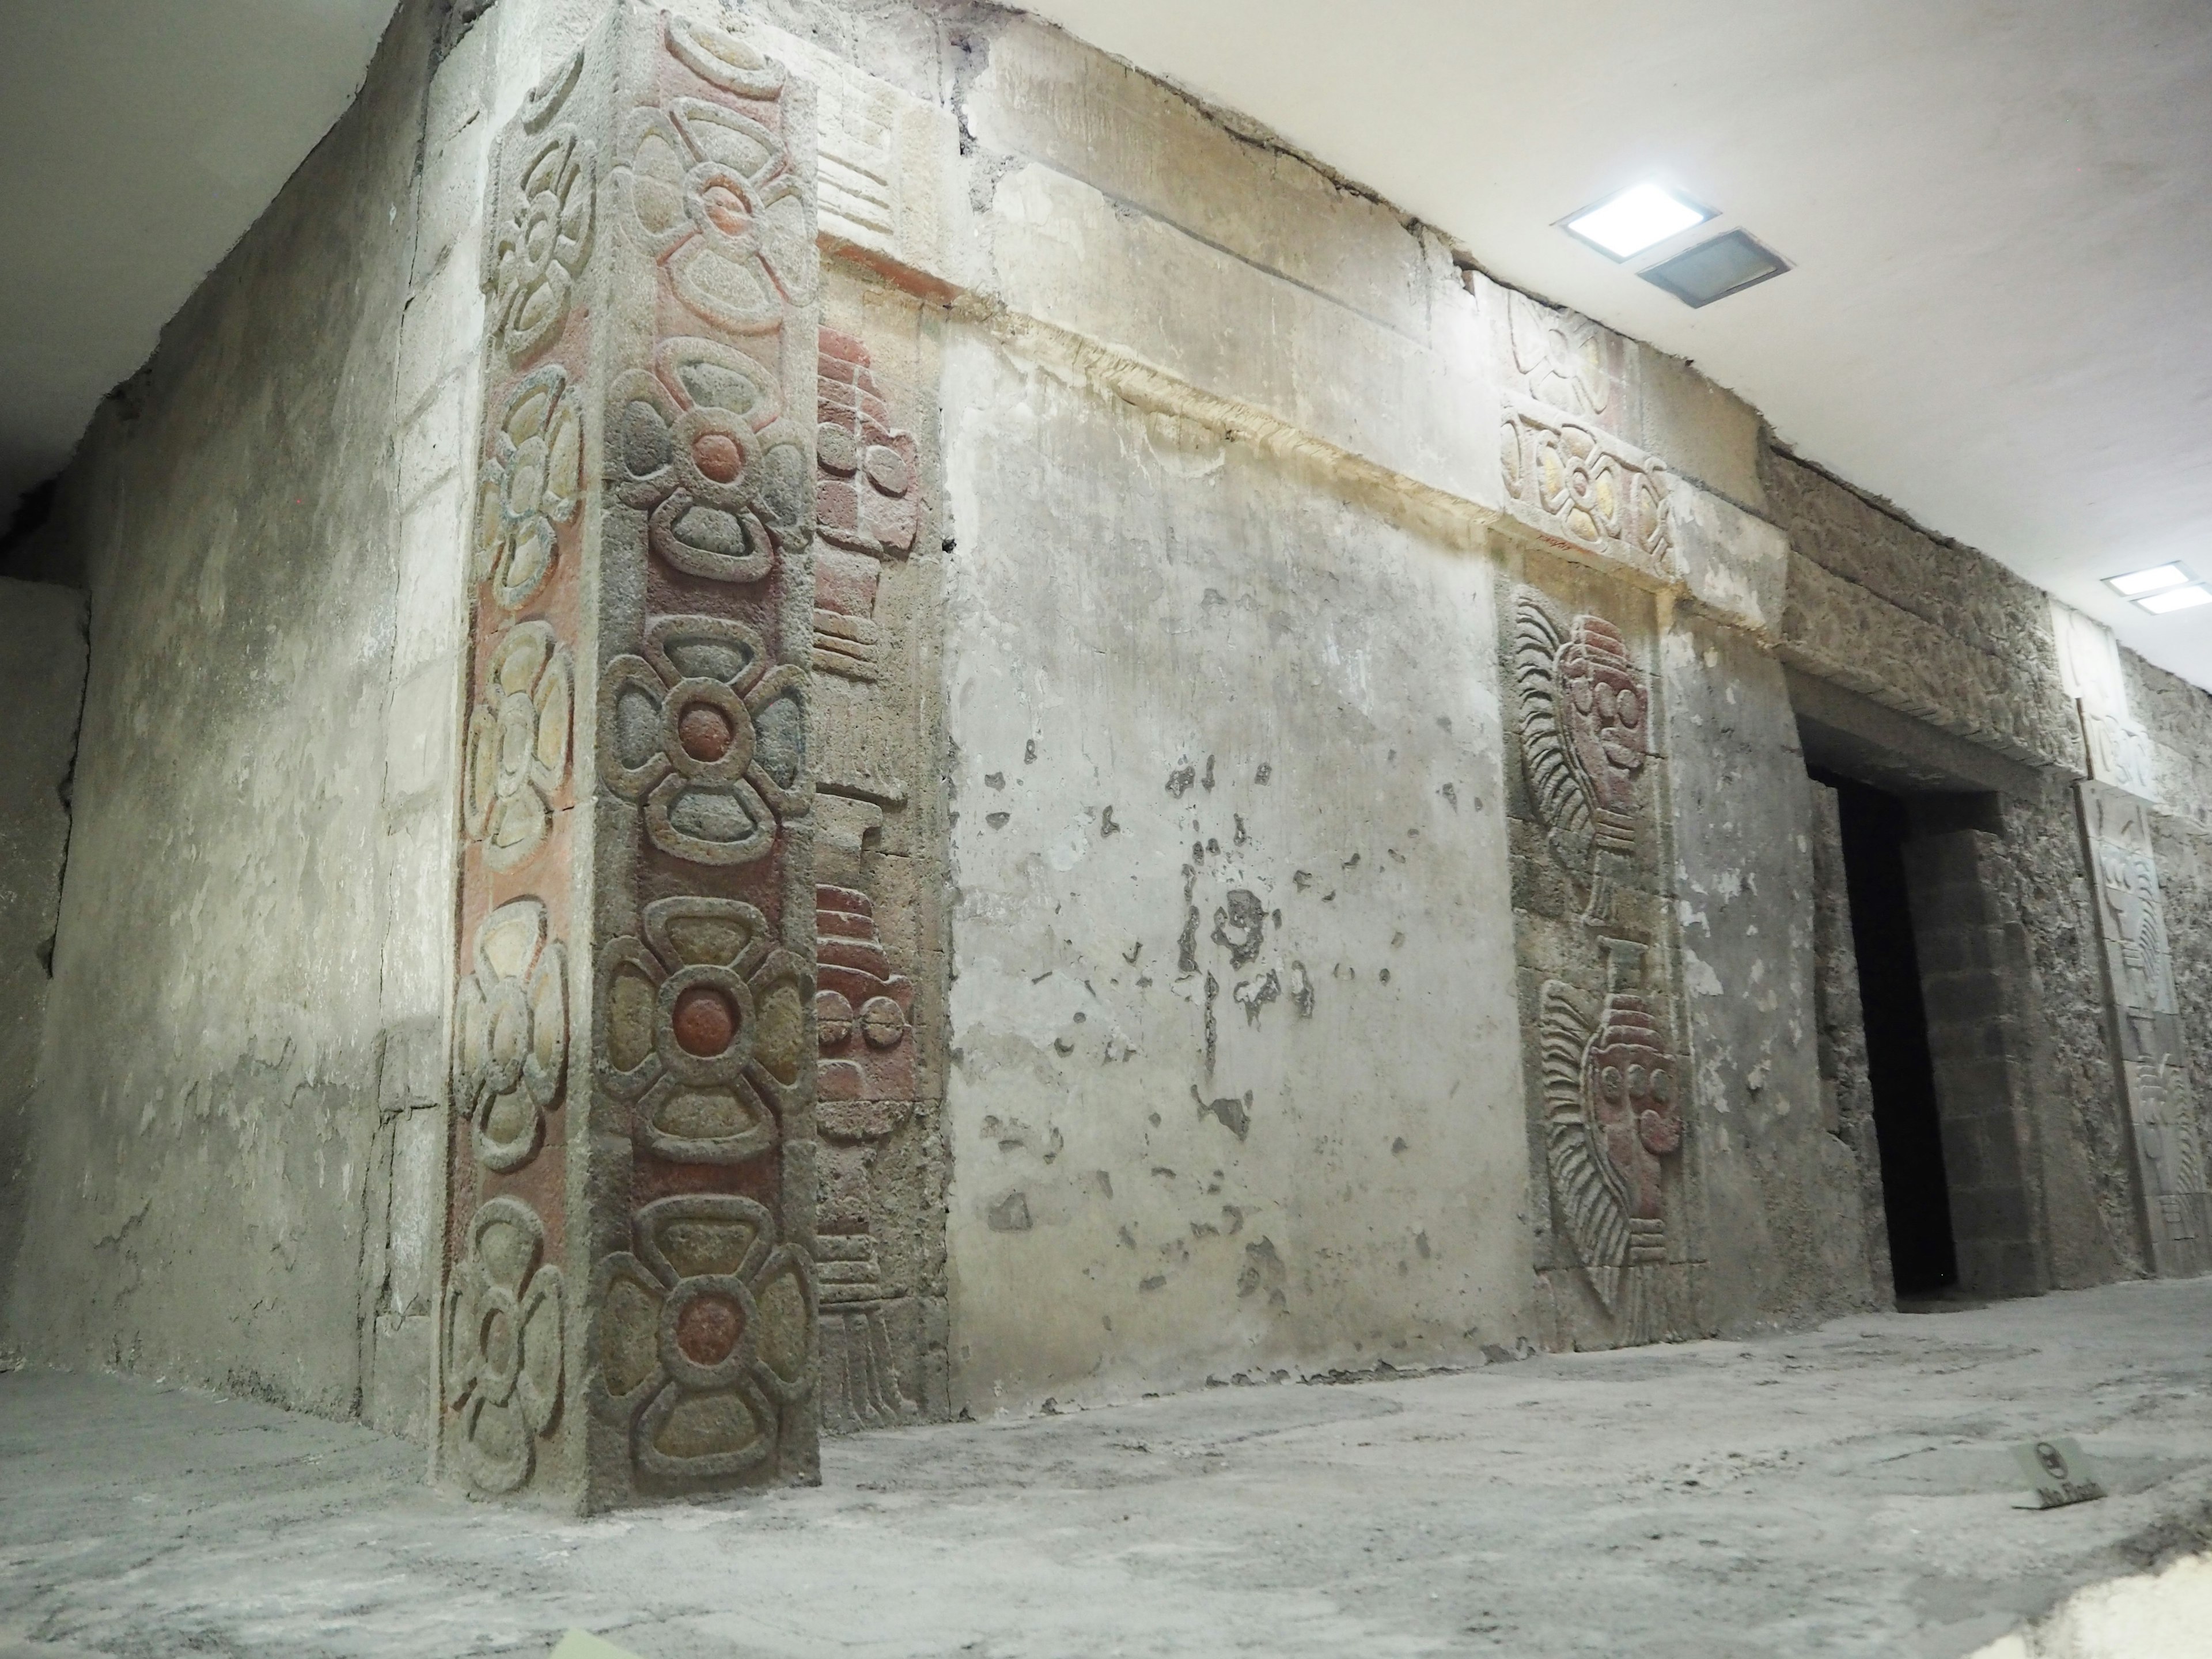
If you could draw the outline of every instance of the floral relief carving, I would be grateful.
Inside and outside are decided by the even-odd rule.
[[[672,14],[666,17],[666,44],[672,57],[711,84],[741,96],[768,99],[779,98],[786,82],[785,70],[739,37]]]
[[[492,582],[497,605],[510,611],[526,602],[542,584],[556,559],[557,528],[575,520],[582,498],[580,406],[565,371],[557,365],[546,365],[529,374],[511,390],[493,433],[492,447],[483,470],[476,534],[477,580]]]
[[[511,1196],[495,1196],[480,1206],[469,1224],[467,1247],[454,1268],[447,1307],[447,1403],[459,1411],[460,1457],[473,1484],[489,1492],[510,1492],[526,1484],[533,1471],[537,1442],[553,1425],[561,1404],[566,1321],[562,1274],[547,1261],[544,1227],[531,1208]]]
[[[1586,426],[1523,410],[1507,416],[1500,432],[1506,489],[1512,497],[1534,511],[1547,527],[1587,548],[1646,566],[1664,566],[1672,554],[1672,534],[1664,465],[1654,459],[1635,464],[1615,451],[1599,434]]]
[[[1516,290],[1506,290],[1508,327],[1516,368],[1525,379],[1529,396],[1577,415],[1593,416],[1605,413],[1612,396],[1598,325],[1574,313],[1546,307]]]
[[[487,666],[483,699],[471,713],[466,742],[464,813],[465,833],[483,842],[485,862],[495,869],[510,868],[542,847],[552,822],[552,799],[568,775],[573,701],[573,670],[569,653],[547,623],[526,621],[512,628],[495,649]]]
[[[811,982],[802,957],[781,947],[759,909],[735,900],[680,896],[653,901],[644,908],[642,938],[617,938],[607,945],[602,968],[603,1049],[599,1068],[600,1085],[617,1098],[636,1102],[635,1132],[653,1153],[674,1160],[726,1164],[757,1158],[779,1144],[781,1116],[796,1107],[805,1079]]]
[[[770,1211],[750,1200],[731,1195],[683,1195],[649,1201],[633,1218],[634,1249],[605,1258],[594,1279],[599,1336],[591,1394],[595,1412],[629,1426],[633,1456],[640,1473],[666,1480],[726,1477],[765,1461],[775,1450],[783,1410],[803,1402],[811,1391],[816,1291],[805,1254],[781,1243]]]
[[[473,972],[463,975],[456,991],[453,1074],[454,1102],[471,1124],[476,1158],[495,1172],[518,1169],[536,1155],[544,1139],[545,1114],[556,1109],[562,1098],[568,1047],[566,955],[559,942],[550,942],[546,908],[535,898],[520,898],[500,907],[484,918],[476,932]]]
[[[737,622],[705,616],[656,618],[646,629],[643,656],[617,656],[602,672],[599,721],[603,780],[617,796],[642,805],[646,832],[655,845],[680,859],[713,866],[744,863],[766,856],[775,847],[781,819],[808,811],[813,788],[805,766],[804,669],[770,665],[757,634]]]
[[[520,363],[543,349],[558,335],[567,319],[575,283],[589,254],[594,220],[595,160],[593,150],[568,126],[534,134],[526,124],[518,138],[531,134],[526,156],[494,231],[485,270],[491,320],[497,341],[510,360]]]
[[[636,110],[626,126],[616,179],[632,229],[662,266],[676,296],[695,313],[731,333],[757,335],[780,331],[786,309],[811,301],[819,277],[810,206],[782,141],[767,125],[737,110],[696,98],[674,98],[663,107]],[[711,32],[689,28],[683,33],[692,54],[676,53],[698,73],[701,63],[742,74],[720,50],[753,56],[743,44],[724,35],[717,51],[702,46]]]
[[[806,450],[800,433],[783,419],[782,396],[772,373],[740,350],[706,339],[675,337],[657,344],[651,371],[634,370],[616,380],[611,401],[610,465],[617,496],[628,506],[648,511],[648,539],[653,550],[678,570],[715,580],[754,582],[769,574],[779,555],[802,550],[812,533]]]

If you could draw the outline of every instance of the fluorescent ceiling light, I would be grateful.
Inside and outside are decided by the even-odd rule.
[[[2168,563],[2156,567],[2105,579],[2106,582],[2122,596],[2135,599],[2182,585],[2191,579],[2178,563]]]
[[[1674,235],[1715,217],[1714,212],[1656,184],[1648,182],[1625,190],[1561,222],[1563,228],[1617,260],[1627,259]]]
[[[2190,585],[2170,588],[2135,600],[2141,608],[2155,614],[2165,614],[2212,604],[2212,591],[2200,585]]]
[[[1641,271],[1643,278],[1674,295],[1691,307],[1698,308],[1788,271],[1790,264],[1740,228],[1720,234]]]

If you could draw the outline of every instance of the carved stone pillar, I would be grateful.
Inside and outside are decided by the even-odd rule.
[[[2153,846],[2150,805],[2126,790],[2085,779],[2078,787],[2098,929],[2104,948],[2113,1047],[2131,1132],[2152,1266],[2162,1276],[2195,1275],[2212,1268],[2212,1206],[2194,1102]]]
[[[488,204],[487,325],[461,867],[447,1284],[441,1344],[441,1470],[481,1492],[530,1491],[586,1510],[707,1489],[811,1478],[816,1471],[814,898],[806,723],[811,644],[817,299],[812,114],[805,90],[738,38],[623,3],[531,96],[499,138]]]

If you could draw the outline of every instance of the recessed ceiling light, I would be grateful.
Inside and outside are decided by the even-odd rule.
[[[1674,235],[1715,217],[1715,212],[1655,183],[1646,182],[1623,191],[1560,222],[1563,228],[1618,261],[1627,259]]]
[[[2191,579],[2179,563],[2166,564],[2103,580],[2121,596],[2134,599],[2182,585]]]
[[[1740,228],[1716,236],[1639,273],[1647,281],[1671,293],[1695,309],[1788,271],[1790,264]]]
[[[2135,600],[2140,607],[2154,614],[2165,614],[2212,604],[2212,591],[2200,585],[2190,585],[2170,588]]]

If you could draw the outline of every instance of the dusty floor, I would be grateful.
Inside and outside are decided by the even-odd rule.
[[[0,1656],[544,1654],[564,1626],[593,1629],[652,1659],[783,1656],[1344,1655],[1963,1655],[2084,1583],[2201,1545],[2212,1525],[2212,1283],[2125,1285],[1960,1312],[1850,1317],[1808,1335],[1501,1364],[1472,1374],[1352,1385],[1228,1389],[1055,1418],[907,1431],[831,1444],[822,1489],[578,1522],[453,1500],[422,1488],[416,1450],[357,1429],[148,1383],[29,1371],[0,1376]],[[2020,1508],[2008,1443],[2070,1432],[2106,1462],[2113,1498],[2055,1512]]]

